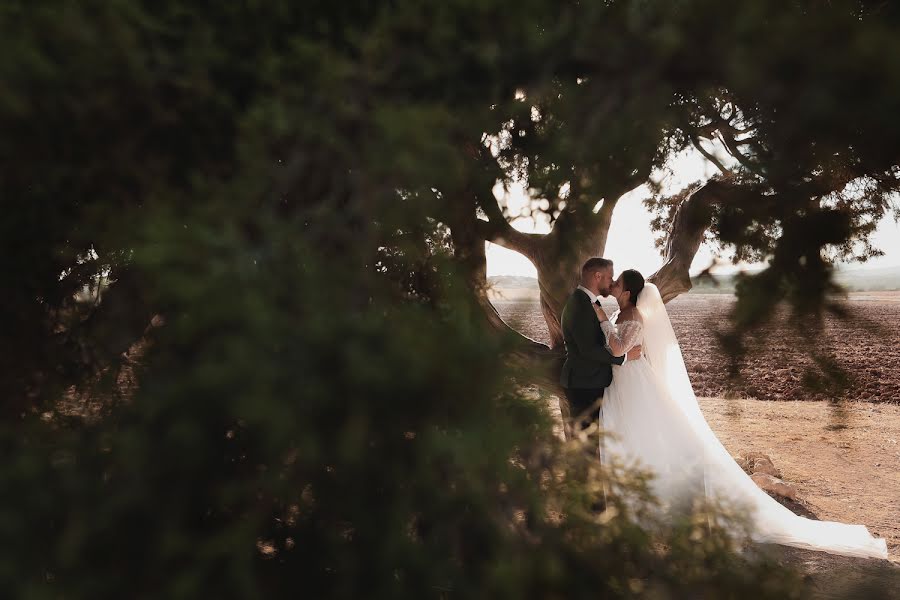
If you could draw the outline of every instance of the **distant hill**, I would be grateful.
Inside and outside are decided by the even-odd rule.
[[[869,269],[856,267],[844,267],[837,270],[834,278],[836,282],[850,292],[860,291],[900,291],[900,267],[890,267]],[[728,275],[717,275],[714,280],[693,278],[693,292],[700,293],[734,293],[735,287],[736,275],[730,274]]]
[[[849,291],[900,291],[900,267],[888,267],[871,269],[855,267],[844,267],[836,270],[835,281]],[[494,294],[520,298],[526,296],[538,294],[538,283],[536,278],[520,276],[492,276],[487,278]],[[720,293],[729,294],[734,293],[736,274],[714,276],[716,280],[693,278],[694,287],[692,291],[696,293]]]
[[[835,279],[850,291],[893,291],[900,290],[900,267],[888,267],[872,269],[844,269],[837,272]]]
[[[489,284],[492,288],[497,290],[504,289],[531,289],[538,290],[538,283],[536,278],[520,276],[492,276],[487,278]]]
[[[537,279],[532,277],[512,276],[490,276],[488,280],[489,289],[488,296],[494,303],[511,302],[525,302],[527,303],[538,302],[539,298],[539,289]]]

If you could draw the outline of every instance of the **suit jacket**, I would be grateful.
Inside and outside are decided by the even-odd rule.
[[[612,364],[622,365],[626,357],[614,357],[606,347],[606,339],[589,297],[583,291],[576,289],[572,294],[564,307],[561,318],[561,324],[567,355],[561,372],[560,383],[564,388],[577,389],[601,389],[609,386],[612,380]]]

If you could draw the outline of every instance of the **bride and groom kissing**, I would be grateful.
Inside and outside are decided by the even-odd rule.
[[[887,558],[886,540],[872,536],[865,526],[812,520],[796,515],[761,490],[733,459],[709,426],[699,408],[676,337],[658,289],[634,269],[626,270],[614,279],[612,260],[596,257],[584,262],[579,283],[562,311],[561,323],[567,354],[560,377],[572,421],[566,425],[580,430],[596,423],[602,431],[599,452],[604,461],[614,458],[650,471],[650,487],[662,506],[682,506],[698,496],[741,508],[749,519],[754,540],[853,556]],[[598,296],[614,298],[620,307],[610,320],[599,303]]]

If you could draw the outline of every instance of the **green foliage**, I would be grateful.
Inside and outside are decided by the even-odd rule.
[[[689,516],[672,531],[653,537],[636,522],[651,523],[650,500],[641,478],[622,472],[607,478],[577,442],[563,447],[549,435],[546,410],[513,394],[501,361],[505,341],[489,335],[474,320],[480,313],[451,287],[435,290],[450,309],[397,300],[396,291],[375,272],[355,269],[346,255],[322,256],[295,234],[295,225],[269,220],[261,210],[235,224],[224,202],[211,215],[204,204],[176,215],[162,211],[134,241],[135,267],[156,277],[154,302],[167,306],[166,319],[144,354],[140,388],[131,401],[96,423],[65,431],[56,419],[25,421],[5,435],[2,543],[24,548],[3,558],[0,583],[11,595],[25,597],[260,597],[293,593],[315,597],[594,597],[632,597],[647,591],[677,597],[686,594],[779,597],[796,593],[797,582],[772,564],[738,558],[724,529],[708,528],[703,511]],[[604,484],[613,491],[607,512],[598,517],[589,507],[601,497]],[[242,229],[255,226],[266,233],[264,242],[245,235]],[[449,268],[440,280],[453,284]]]
[[[759,2],[711,5],[689,13],[682,9],[693,3],[672,3],[661,23],[672,32],[705,31],[703,38],[680,48],[697,54],[680,62],[697,66],[710,87],[697,87],[693,81],[678,103],[683,119],[673,137],[676,149],[696,146],[721,168],[706,217],[711,223],[704,239],[732,252],[734,263],[744,260],[765,262],[766,272],[745,277],[737,287],[738,303],[732,316],[734,327],[724,336],[724,348],[737,362],[751,346],[753,333],[766,326],[778,305],[791,307],[798,330],[805,332],[821,328],[823,314],[840,312],[835,302],[841,291],[833,282],[836,261],[864,262],[883,253],[868,240],[883,216],[899,217],[900,154],[893,140],[900,129],[900,63],[898,59],[898,14],[895,6],[882,3],[783,3]],[[700,187],[695,185],[669,197],[658,195],[647,204],[657,212],[656,229],[666,233],[686,198]],[[839,394],[840,380],[827,387]],[[715,158],[709,153],[715,144],[721,149]],[[700,52],[717,56],[712,60],[701,59]]]
[[[460,1],[437,3],[242,2],[203,7],[188,2],[127,0],[72,2],[6,2],[0,10],[0,146],[2,314],[0,321],[0,444],[0,542],[9,550],[0,561],[0,588],[10,597],[261,597],[275,594],[357,598],[393,597],[788,597],[798,590],[791,576],[761,560],[741,557],[704,507],[658,533],[640,476],[600,473],[579,447],[554,442],[544,412],[516,394],[503,360],[510,340],[489,334],[470,290],[473,257],[455,225],[476,214],[472,188],[525,171],[537,189],[552,189],[569,180],[558,170],[585,172],[583,190],[609,182],[616,189],[681,143],[677,130],[688,109],[673,100],[706,94],[745,69],[738,61],[771,15],[747,2],[731,33],[746,32],[735,53],[713,62],[693,41],[701,31],[726,48],[720,30],[690,20],[705,10],[723,19],[717,4],[583,3]],[[488,132],[514,139],[490,169],[472,160]],[[121,397],[92,420],[71,414],[72,397],[105,402],[113,389]],[[791,94],[764,82],[760,66],[738,91],[782,100]],[[532,114],[515,95],[523,90],[549,117],[539,125],[510,128]],[[99,303],[78,301],[77,291],[108,277],[111,283]],[[615,489],[602,516],[590,510],[604,484]],[[137,389],[122,389],[124,366],[132,370]],[[775,31],[803,22],[795,10]],[[826,113],[816,109],[810,126],[821,127]]]

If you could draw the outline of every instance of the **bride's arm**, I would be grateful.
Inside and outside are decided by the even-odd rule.
[[[626,321],[619,326],[612,324],[609,320],[601,322],[601,326],[611,352],[615,356],[620,356],[625,355],[628,351],[634,347],[639,337],[642,325],[639,321]]]
[[[635,320],[625,320],[620,325],[616,325],[609,321],[603,308],[598,305],[594,305],[593,308],[600,322],[601,328],[607,340],[607,346],[612,354],[617,357],[625,355],[635,346],[642,328],[642,322]],[[637,358],[641,355],[638,353]]]

